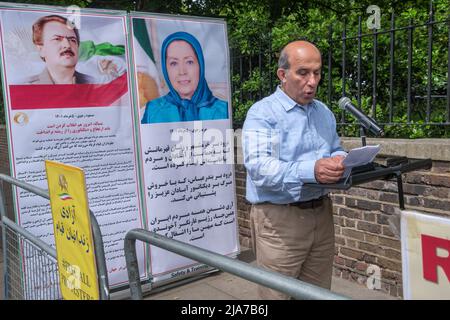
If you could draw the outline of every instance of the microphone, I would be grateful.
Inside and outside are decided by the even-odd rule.
[[[378,125],[375,120],[365,114],[360,110],[352,104],[351,100],[347,97],[342,97],[338,102],[340,109],[345,110],[351,113],[360,123],[364,128],[376,136],[383,136],[384,132]]]

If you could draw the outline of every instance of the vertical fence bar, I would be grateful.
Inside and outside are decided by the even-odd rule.
[[[60,288],[59,283],[58,274],[57,276],[56,272],[53,272],[52,274],[53,282],[56,284],[57,288]],[[53,300],[57,300],[55,299],[59,298],[59,294],[58,290],[54,290],[56,291],[53,291]]]
[[[411,104],[412,84],[412,66],[413,44],[413,24],[412,26],[413,21],[411,18],[409,22],[408,33],[408,65],[407,86],[407,122],[410,123],[411,121]]]
[[[141,283],[140,285],[139,267],[136,250],[136,239],[130,236],[130,232],[127,232],[125,236],[124,247],[125,256],[127,268],[129,283],[130,290],[131,294],[131,299],[136,300],[142,300],[143,297],[142,292]]]
[[[95,216],[91,210],[89,210],[90,215],[91,225],[95,250],[95,257],[97,269],[98,280],[100,295],[100,300],[109,300],[109,282],[105,256],[103,239],[101,231],[97,220]]]
[[[259,98],[258,100],[262,99],[262,78],[263,80],[262,73],[262,44],[260,39],[259,46],[259,55],[258,59],[259,69]]]
[[[357,86],[358,84],[357,93],[357,99],[358,107],[361,108],[361,69],[362,41],[362,28],[361,21],[362,17],[360,15],[358,18],[358,47],[357,68]]]
[[[240,82],[239,80],[240,92],[240,104],[244,103],[243,102],[243,88],[242,84],[243,80],[243,60],[242,53],[240,53],[239,56],[239,74]]]
[[[328,98],[327,96],[328,101],[328,105],[331,106],[332,98],[332,42],[333,44],[332,35],[332,25],[329,25],[329,29],[328,46],[329,44],[328,51],[328,88],[327,92]]]
[[[447,23],[448,31],[448,70],[447,74],[449,78],[450,76],[450,16],[449,14]],[[447,81],[447,118],[446,120],[448,124],[450,121],[450,81]]]
[[[393,123],[393,87],[394,71],[394,67],[395,41],[395,16],[393,11],[391,14],[391,21],[390,42],[390,67],[389,88],[389,123]]]
[[[8,263],[7,257],[8,259],[7,252],[7,244],[6,239],[7,241],[7,234],[6,236],[7,229],[5,225],[3,220],[6,215],[6,205],[3,188],[3,181],[0,181],[0,214],[1,226],[2,236],[3,258],[3,284],[4,288],[3,292],[5,301],[7,298],[8,300],[8,285],[9,285],[7,276],[8,268],[7,268],[9,261]]]
[[[25,295],[27,300],[36,300],[35,296],[36,296],[34,291],[32,290],[35,284],[35,272],[32,272],[32,262],[30,261],[29,246],[27,242],[23,240],[23,237],[20,237],[24,251],[24,256],[26,268],[24,269],[29,271],[27,272],[28,276],[28,279],[25,275],[26,283],[26,291]]]
[[[44,275],[43,279],[43,283],[44,283],[48,285],[50,282],[48,278],[47,268],[48,264],[45,264],[43,270],[44,270],[43,275]],[[43,290],[44,296],[43,295],[44,300],[49,300],[49,295],[47,291],[48,290]]]
[[[347,23],[345,18],[344,20],[344,27],[342,35],[342,95],[345,96],[346,94],[346,73],[345,75],[346,67],[346,31]],[[345,122],[345,112],[346,111],[342,110],[341,115],[341,123],[344,124]],[[345,136],[345,126],[343,124],[341,132],[343,136],[344,134]]]
[[[427,22],[428,34],[428,48],[427,81],[427,99],[426,122],[430,122],[431,118],[431,100],[432,78],[432,52],[433,46],[432,42],[433,36],[433,14],[434,16],[433,9],[433,5],[432,0],[430,0],[430,4],[429,21]]]
[[[39,263],[38,264],[40,267],[40,277],[38,278],[39,282],[39,293],[40,299],[45,299],[44,294],[45,293],[43,285],[46,284],[46,283],[43,278],[45,268],[43,267],[44,265],[44,260],[42,254],[43,254],[42,252],[38,252],[37,255]]]
[[[248,58],[249,63],[249,67],[248,78],[246,79],[251,79],[252,77],[252,58],[254,57],[250,56]],[[249,90],[249,100],[253,100],[253,94],[251,90]]]
[[[378,55],[377,57],[378,49],[377,51],[378,43],[378,34],[377,29],[372,29],[374,30],[373,39],[373,75],[372,102],[372,108],[371,112],[374,119],[376,119],[376,113],[377,93],[377,71]]]
[[[230,49],[230,68],[231,72],[230,76],[231,94],[230,101],[234,100],[232,99],[235,88],[233,79],[234,69],[234,50],[232,49]]]
[[[269,94],[274,91],[273,86],[273,81],[272,62],[272,37],[270,33],[269,35],[269,50],[268,65],[269,71],[268,69],[269,77],[269,86],[270,86],[269,90]]]

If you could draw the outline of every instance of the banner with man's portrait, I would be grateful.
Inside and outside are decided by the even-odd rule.
[[[128,283],[122,240],[129,229],[144,227],[140,204],[140,194],[136,150],[133,126],[134,116],[129,72],[128,35],[127,14],[121,11],[69,11],[65,8],[32,6],[12,7],[4,5],[0,9],[2,71],[12,176],[42,188],[47,189],[44,160],[52,160],[80,167],[85,171],[90,208],[95,214],[102,232],[109,282],[112,287]],[[47,243],[54,245],[52,220],[48,201],[17,188],[15,194],[16,218],[19,224]],[[138,246],[141,276],[146,278],[145,250],[141,242]]]
[[[140,149],[140,159],[143,175],[144,198],[148,229],[174,239],[222,254],[233,256],[239,252],[237,227],[234,170],[234,138],[231,123],[230,74],[226,25],[223,20],[173,16],[162,16],[139,13],[131,13],[133,56],[135,71],[136,100],[138,104]],[[198,263],[156,247],[151,246],[149,255],[152,275],[162,280],[184,274],[183,267],[190,272]]]
[[[44,161],[51,160],[82,168],[85,173],[89,205],[101,227],[110,287],[118,288],[129,284],[123,246],[125,234],[132,229],[141,228],[221,254],[235,257],[239,252],[234,167],[234,134],[232,127],[230,73],[226,24],[222,19],[206,19],[105,10],[83,9],[28,5],[0,4],[0,43],[3,87],[12,177],[47,189]],[[212,269],[197,262],[138,241],[137,248],[141,280],[150,280],[158,285]],[[17,188],[14,192],[16,221],[23,227],[48,244],[55,245],[50,207],[47,200]],[[25,275],[37,271],[29,267],[24,261]],[[38,297],[40,288],[28,288]],[[63,197],[71,197],[61,190]]]

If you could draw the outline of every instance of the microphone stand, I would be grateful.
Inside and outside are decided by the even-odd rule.
[[[362,140],[362,146],[366,146],[366,132],[365,128],[361,125],[360,126],[360,136]]]

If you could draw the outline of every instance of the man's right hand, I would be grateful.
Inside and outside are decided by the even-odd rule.
[[[320,183],[324,184],[331,183],[335,183],[341,178],[344,171],[344,167],[342,164],[343,157],[338,158],[334,157],[332,158],[323,158],[316,161],[314,171],[316,180]]]

